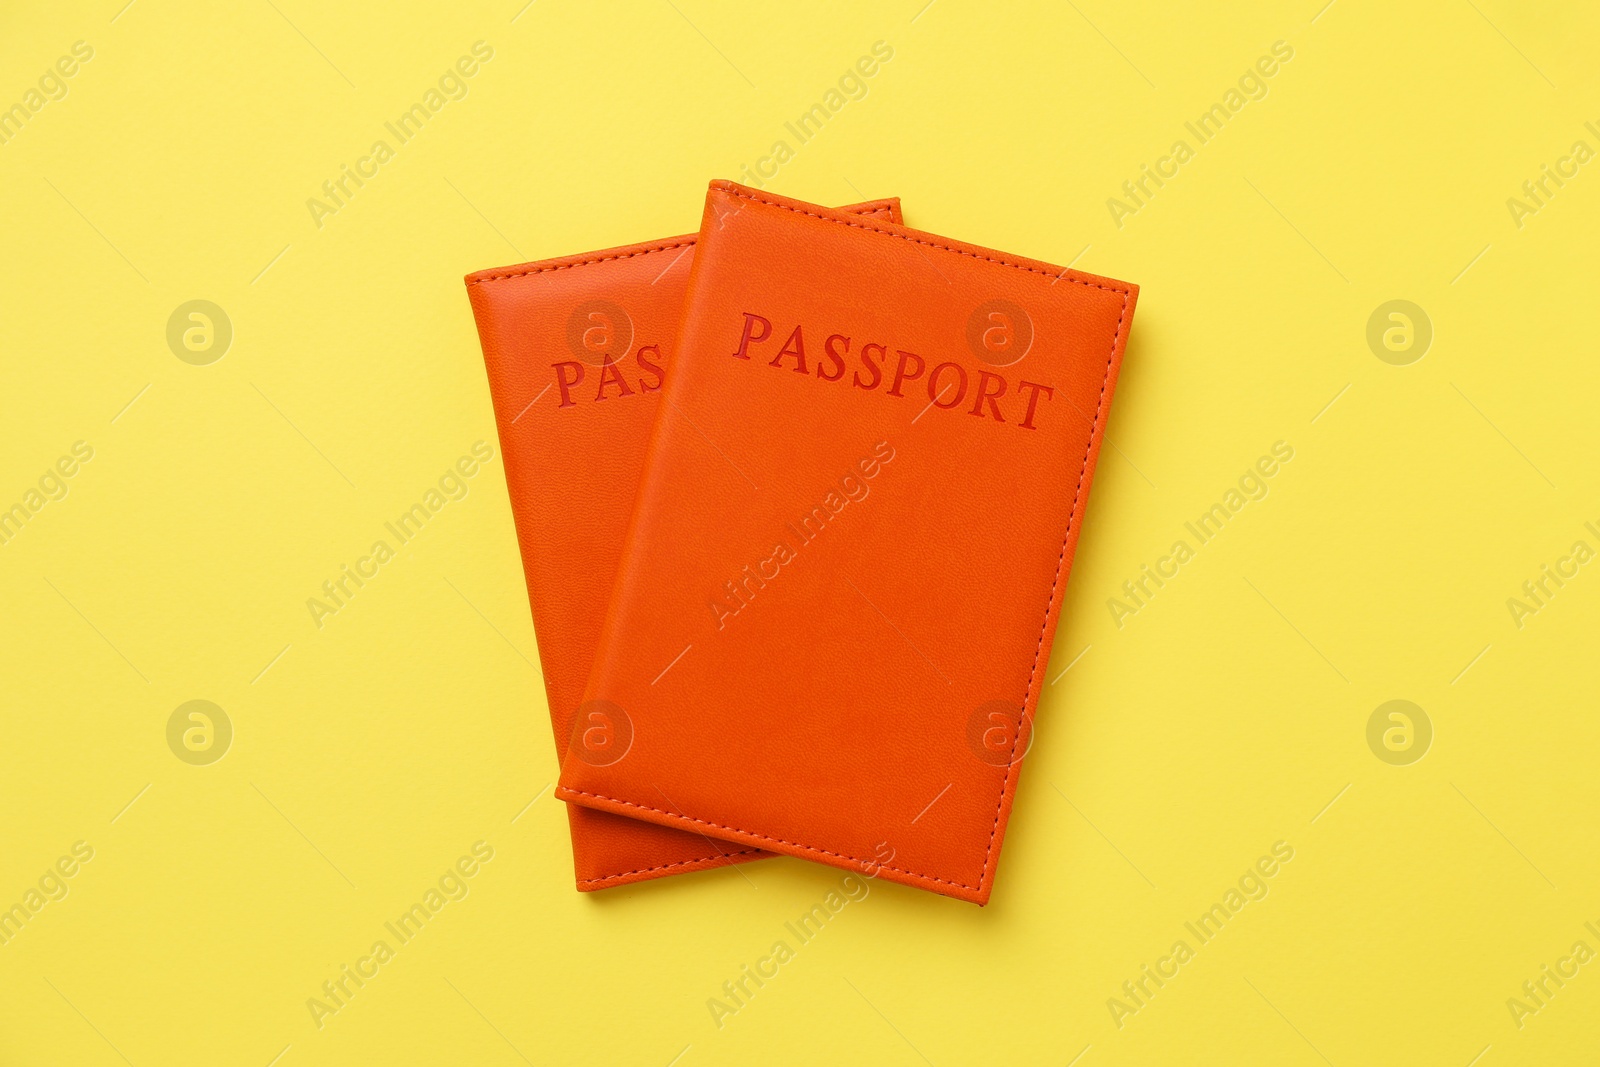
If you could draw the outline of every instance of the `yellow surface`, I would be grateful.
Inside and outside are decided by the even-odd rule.
[[[825,7],[645,0],[615,6],[553,0],[409,4],[103,2],[12,6],[0,19],[0,107],[22,102],[27,120],[1,144],[0,507],[22,503],[28,521],[0,547],[4,693],[0,904],[28,915],[0,949],[0,1064],[624,1063],[1523,1064],[1593,1063],[1600,1023],[1600,964],[1571,957],[1600,949],[1595,638],[1600,635],[1600,479],[1593,456],[1598,371],[1592,330],[1600,164],[1572,159],[1574,141],[1600,151],[1594,10],[1472,2],[1211,5],[834,3]],[[707,182],[773,164],[775,140],[793,149],[767,187],[830,204],[898,193],[912,225],[1140,283],[1142,298],[993,905],[987,909],[874,883],[719,1026],[707,1005],[841,882],[841,872],[785,859],[584,896],[575,893],[532,632],[481,361],[461,277],[468,270],[688,231]],[[893,54],[806,144],[785,130],[881,40]],[[385,130],[480,41],[492,52],[405,144]],[[441,494],[422,533],[401,547],[384,531],[481,440],[495,457]],[[397,552],[319,628],[306,602],[382,539]],[[1207,144],[1187,129],[1282,41],[1293,56],[1244,88]],[[1434,334],[1423,359],[1402,345],[1406,321],[1367,321],[1392,299],[1421,307]],[[1242,881],[1251,899],[1205,944],[1185,928]],[[194,299],[223,308],[233,339],[220,360],[201,320],[167,320]],[[377,969],[334,1013],[307,1008],[347,966]],[[443,879],[438,911],[407,943],[385,928]],[[1153,997],[1123,991],[1182,940],[1190,952]],[[370,174],[334,212],[306,206],[347,164]],[[1523,612],[1507,606],[1549,564],[1574,575]],[[1420,707],[1433,738],[1418,762],[1423,719],[1368,721],[1391,699]],[[1227,494],[1280,441],[1294,452],[1270,477]],[[1576,173],[1536,204],[1521,189],[1548,165]],[[1203,545],[1184,525],[1231,500],[1226,525]],[[1149,164],[1177,172],[1134,202],[1121,189]],[[1522,989],[1548,965],[1577,973],[1534,1003]],[[93,58],[27,95],[80,40]],[[1177,574],[1129,601],[1144,564]],[[1294,858],[1247,876],[1278,841]]]

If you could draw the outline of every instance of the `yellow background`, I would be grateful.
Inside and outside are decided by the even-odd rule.
[[[1600,522],[1593,314],[1600,164],[1589,164],[1519,229],[1505,203],[1600,122],[1593,10],[1480,0],[1208,5],[902,3],[760,4],[483,0],[427,4],[103,2],[12,6],[0,18],[0,106],[19,100],[80,39],[95,55],[0,151],[0,506],[10,507],[79,439],[95,456],[0,552],[4,694],[0,906],[10,907],[78,840],[95,854],[0,952],[0,1064],[717,1063],[1540,1064],[1591,1062],[1600,1039],[1600,963],[1590,963],[1519,1029],[1505,1002],[1600,923],[1595,640],[1600,634],[1600,569],[1591,564],[1518,629],[1505,602]],[[911,225],[1139,283],[1143,291],[1039,719],[992,906],[983,909],[885,883],[845,909],[721,1029],[705,1004],[840,881],[840,872],[785,859],[581,896],[574,889],[534,641],[464,272],[692,230],[708,178],[738,176],[880,39],[895,55],[767,187],[821,203],[900,194]],[[338,614],[315,627],[304,604],[481,439],[498,457]],[[1269,487],[1120,629],[1105,604],[1279,440],[1296,450]],[[494,58],[335,215],[315,225],[305,204],[480,39]],[[495,857],[320,1030],[305,1005],[480,839]],[[1116,1025],[1107,1004],[1280,839],[1295,858],[1137,1014]],[[1295,55],[1142,209],[1116,226],[1106,205],[1280,39]],[[223,707],[236,733],[221,762],[191,767],[167,748],[168,716],[194,698]],[[1421,361],[1393,367],[1367,347],[1367,317],[1392,298],[1425,308],[1435,337]],[[219,362],[190,366],[167,348],[167,317],[193,298],[225,308],[235,337]],[[1367,747],[1368,716],[1391,698],[1416,702],[1435,730],[1424,759],[1394,767]]]

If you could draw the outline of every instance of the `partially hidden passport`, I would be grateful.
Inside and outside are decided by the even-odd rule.
[[[620,448],[594,435],[580,450],[615,449],[568,478],[566,492],[586,497],[614,479],[640,482],[616,580],[569,587],[569,595],[610,600],[581,707],[614,730],[608,748],[568,743],[556,794],[576,808],[676,830],[683,855],[716,860],[710,846],[793,855],[982,904],[989,899],[1138,291],[1134,286],[721,181],[711,183],[670,367],[654,399],[655,431],[641,471],[636,430]],[[497,385],[498,409],[513,415],[544,379]],[[514,424],[504,450],[514,495],[526,474],[513,456]],[[598,554],[614,516],[581,537]],[[539,414],[556,421],[565,411],[553,403]],[[563,448],[550,463],[577,458]],[[541,525],[534,542],[557,534]]]
[[[592,760],[625,752],[626,738],[598,709],[579,712],[663,391],[677,370],[674,351],[697,235],[691,234],[624,247],[478,272],[465,278],[485,358],[558,755],[564,757],[574,736]],[[592,890],[758,858],[770,853],[749,844],[732,844],[689,828],[669,828],[615,814],[568,805],[577,887]],[[899,201],[891,198],[842,209],[895,223],[900,222]]]

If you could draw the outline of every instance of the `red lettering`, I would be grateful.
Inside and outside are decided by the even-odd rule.
[[[570,388],[583,380],[585,373],[584,367],[581,363],[573,361],[554,363],[553,368],[556,372],[558,386],[561,398],[559,407],[573,406],[574,402],[570,397]],[[567,378],[563,368],[572,368],[576,374],[571,379]]]
[[[954,408],[962,402],[967,388],[967,376],[964,368],[954,362],[945,362],[935,367],[928,380],[928,391],[930,400],[935,406],[945,409]],[[938,387],[940,372],[946,368],[950,368],[956,373],[958,385],[956,395],[947,403],[941,403],[940,398],[946,389]]]
[[[1003,422],[1005,421],[999,410],[996,400],[1005,394],[1006,383],[1003,377],[985,370],[980,370],[977,391],[974,404],[969,414],[983,418],[983,405],[986,400],[996,421]],[[988,388],[991,383],[998,387],[997,391],[989,392]]]
[[[662,367],[658,364],[645,359],[645,352],[651,352],[658,359],[662,358],[660,346],[655,344],[640,347],[635,353],[635,359],[642,369],[653,374],[655,378],[653,383],[641,379],[639,387],[641,392],[648,393],[660,390],[664,381],[664,372]]]
[[[732,355],[737,358],[748,359],[747,349],[751,341],[758,342],[765,340],[771,334],[771,322],[767,318],[744,311],[744,326],[738,349]],[[761,329],[759,336],[754,333],[756,323],[760,323]]]
[[[1013,385],[1004,374],[972,367],[963,361],[949,360],[935,363],[929,373],[929,361],[918,353],[869,341],[854,350],[856,369],[849,367],[853,338],[839,333],[828,334],[814,363],[808,363],[803,324],[785,325],[786,339],[766,363],[771,367],[809,376],[814,365],[816,378],[830,382],[843,380],[849,372],[852,387],[872,392],[887,382],[887,395],[904,398],[907,384],[920,381],[927,390],[929,405],[945,410],[965,409],[971,416],[1007,423],[1001,406]],[[641,372],[634,389],[610,361],[603,365],[596,400],[606,398],[608,387],[615,386],[619,396],[662,391],[664,387],[666,361],[659,344],[641,346],[634,355]],[[1054,399],[1056,388],[1036,382],[1020,381],[1015,390],[1021,400],[1021,429],[1036,430],[1040,406]],[[777,338],[772,320],[752,312],[743,312],[741,336],[733,357],[750,360],[752,347]],[[572,404],[570,389],[584,379],[584,367],[577,363],[554,364],[564,407]],[[891,350],[897,357],[891,370],[888,358]]]
[[[797,325],[780,351],[768,365],[780,368],[784,356],[794,356],[796,360],[795,372],[803,374],[807,373],[807,369],[804,350],[802,327]]]
[[[603,366],[596,397],[597,401],[605,399],[604,391],[608,384],[613,384],[619,388],[619,396],[633,395],[633,389],[629,387],[616,363],[608,357]]]
[[[885,355],[887,350],[883,345],[875,343],[866,343],[860,351],[861,362],[872,375],[869,382],[864,383],[858,370],[852,377],[852,382],[855,387],[870,391],[876,389],[881,380],[881,370],[872,360],[870,356],[871,351],[875,349],[880,356]]]
[[[1047,400],[1053,398],[1054,388],[1027,381],[1020,381],[1018,390],[1027,389],[1031,390],[1022,427],[1028,429],[1036,429],[1033,423],[1038,396],[1041,391],[1045,393]]]
[[[899,359],[894,380],[888,395],[899,397],[904,395],[900,390],[904,381],[918,379],[923,373],[926,365],[921,357],[914,353],[902,350],[897,350]],[[909,375],[905,372],[909,361],[915,361],[915,371]]]
[[[843,377],[844,371],[844,364],[843,355],[848,355],[852,339],[834,333],[825,340],[825,357],[832,361],[834,372],[830,374],[825,372],[821,363],[818,364],[816,373],[819,378],[829,381],[836,381]],[[835,351],[835,344],[838,340],[843,342],[843,353]]]

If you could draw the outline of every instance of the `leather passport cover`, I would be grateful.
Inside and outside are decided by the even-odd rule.
[[[991,890],[1136,298],[1137,287],[719,181],[709,191],[680,337],[586,700],[627,726],[629,747],[616,758],[591,759],[575,746],[566,757],[556,794],[569,802],[850,869],[982,904]]]
[[[654,242],[474,273],[466,281],[484,352],[558,754],[563,755],[575,734],[591,758],[606,758],[627,741],[599,708],[579,712],[663,387],[675,371],[672,354],[697,235],[692,234]],[[578,889],[591,890],[767,856],[752,846],[731,845],[698,834],[568,805]],[[890,199],[845,208],[899,223],[899,201]]]

